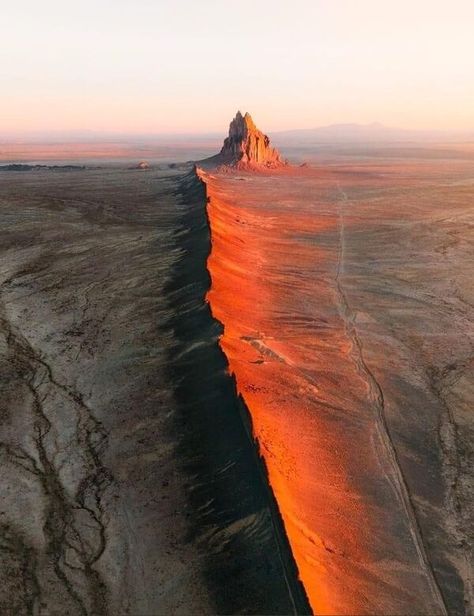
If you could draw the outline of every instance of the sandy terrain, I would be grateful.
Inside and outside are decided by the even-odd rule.
[[[474,172],[470,160],[417,160],[411,151],[409,160],[349,159],[315,167],[262,174],[209,170],[201,174],[207,188],[212,250],[208,263],[213,285],[208,295],[213,315],[225,325],[221,344],[253,420],[253,425],[304,586],[317,614],[469,614],[473,608],[473,454],[474,232]]]
[[[2,172],[0,179],[1,252],[0,281],[0,453],[2,462],[0,528],[0,612],[5,615],[38,614],[129,614],[290,613],[304,610],[305,600],[292,569],[292,561],[252,444],[245,429],[231,379],[225,374],[226,362],[216,342],[220,331],[203,299],[210,283],[204,264],[209,250],[203,187],[174,172],[104,169],[83,171]]]
[[[71,142],[53,141],[49,143],[35,142],[37,143],[4,141],[0,140],[0,161],[7,163],[20,163],[27,162],[55,164],[63,164],[68,163],[102,165],[110,167],[112,162],[117,166],[122,166],[145,159],[155,164],[174,163],[195,160],[214,153],[220,142],[216,139],[192,138],[184,139],[137,139],[132,142],[117,137],[104,142],[91,140],[82,142]]]

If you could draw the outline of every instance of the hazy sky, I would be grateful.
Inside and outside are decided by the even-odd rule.
[[[265,131],[342,122],[382,122],[389,125],[418,128],[474,128],[474,0],[196,0],[23,0],[16,2],[0,0],[0,132],[59,129],[81,129],[150,132],[223,131],[237,109],[249,110]]]

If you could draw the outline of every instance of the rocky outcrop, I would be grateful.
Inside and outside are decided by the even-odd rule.
[[[150,167],[149,163],[146,161],[140,161],[136,167],[136,169],[148,170]]]
[[[271,146],[269,137],[261,132],[256,126],[249,113],[245,113],[244,117],[239,110],[229,126],[229,135],[224,141],[219,157],[224,164],[240,167],[265,167],[274,168],[283,166],[287,164],[282,158],[278,150]]]

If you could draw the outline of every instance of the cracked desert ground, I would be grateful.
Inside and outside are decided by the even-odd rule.
[[[260,173],[203,169],[200,182],[191,167],[156,165],[142,172],[117,162],[75,171],[0,172],[0,443],[1,451],[0,570],[1,614],[115,614],[304,613],[309,608],[317,614],[469,614],[473,608],[474,275],[474,151],[450,147],[313,155],[308,166]],[[256,436],[274,501],[249,432]]]

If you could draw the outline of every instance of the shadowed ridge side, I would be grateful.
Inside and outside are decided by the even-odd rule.
[[[269,137],[257,128],[252,118],[247,111],[244,116],[239,110],[230,124],[228,136],[224,140],[220,153],[202,162],[206,164],[222,165],[239,169],[275,169],[286,166],[288,164],[281,156],[278,150],[271,145]]]

